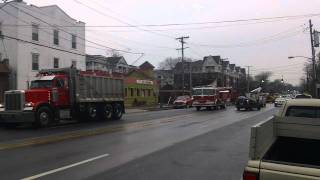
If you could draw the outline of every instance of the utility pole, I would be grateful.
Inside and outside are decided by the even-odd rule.
[[[178,50],[181,50],[182,56],[181,55],[182,61],[182,92],[184,96],[184,90],[185,89],[184,85],[185,87],[184,83],[185,85],[184,78],[184,49],[186,49],[189,47],[184,47],[184,45],[186,42],[185,43],[184,39],[188,39],[190,37],[188,36],[181,36],[183,37],[176,38],[177,41],[178,39],[181,44],[181,48],[176,49]]]
[[[312,77],[312,95],[317,98],[316,83],[316,75],[315,58],[315,50],[314,46],[313,31],[313,25],[311,19],[309,21],[310,36],[311,44],[312,60],[312,70],[313,68]]]
[[[250,89],[250,78],[249,80],[250,74],[250,67],[253,67],[251,66],[246,66],[248,70],[247,77],[247,93],[249,93]]]
[[[190,64],[189,67],[189,83],[190,91],[190,95],[193,95],[191,94],[192,92],[192,62],[188,63]]]

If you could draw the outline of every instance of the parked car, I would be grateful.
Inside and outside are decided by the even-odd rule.
[[[274,104],[275,107],[281,106],[285,103],[287,99],[281,96],[277,98],[276,97]]]
[[[192,100],[191,96],[187,95],[183,95],[185,96],[178,96],[173,103],[173,107],[176,108],[187,108],[192,107],[193,98]]]

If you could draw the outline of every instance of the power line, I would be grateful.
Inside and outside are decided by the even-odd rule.
[[[154,32],[151,30],[149,30],[141,28],[137,25],[133,25],[116,17],[109,15],[96,9],[81,2],[77,0],[74,0],[74,2],[75,2],[82,5],[95,12],[101,15],[105,16],[109,18],[111,18],[119,22],[128,25],[126,26],[130,26],[142,31],[147,32],[158,35],[172,39],[174,39],[174,37],[164,34],[160,33]]]
[[[142,53],[131,52],[129,51],[117,49],[103,45],[100,44],[86,39],[81,37],[77,37],[80,39],[88,42],[105,48],[108,49],[115,51],[126,53],[133,54],[139,54],[141,55]],[[42,22],[51,26],[52,27],[57,27],[53,25],[37,17],[36,17],[29,13],[15,6],[10,3],[11,4],[7,3],[11,6],[17,9],[18,10],[19,10],[25,14],[26,14]],[[69,32],[62,29],[58,29],[68,34],[72,35],[73,34]]]
[[[301,24],[300,26],[292,28],[288,30],[277,33],[273,35],[269,36],[259,39],[252,41],[244,42],[236,44],[224,45],[214,45],[206,44],[190,43],[192,44],[203,47],[224,48],[229,48],[242,47],[255,46],[260,44],[264,44],[281,40],[287,38],[297,35],[301,33],[301,29],[299,28],[303,27]],[[290,33],[292,30],[296,29],[298,28],[300,29]],[[286,33],[285,35],[281,36],[279,36],[283,34]],[[304,27],[303,30],[305,29]]]
[[[172,26],[187,26],[194,25],[213,24],[231,23],[244,22],[257,21],[261,21],[270,22],[265,20],[274,20],[278,19],[289,20],[300,18],[307,18],[316,16],[320,16],[320,13],[311,13],[309,14],[294,15],[282,16],[269,17],[255,18],[243,19],[227,20],[213,21],[199,22],[179,23],[156,24],[131,24],[124,21],[116,17],[110,15],[104,14],[104,16],[107,16],[120,22],[128,25],[105,25],[87,26],[90,27],[110,27],[114,28],[115,27],[121,27],[119,28],[126,27],[135,27],[133,28],[140,27],[153,27]],[[77,0],[74,0],[75,2],[91,9],[94,11],[101,12],[91,7]],[[68,27],[68,26],[64,26],[64,27]],[[69,26],[69,27],[73,27],[71,26]],[[272,22],[274,21],[269,21]]]

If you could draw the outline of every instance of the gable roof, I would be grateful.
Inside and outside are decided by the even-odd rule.
[[[229,61],[222,61],[222,65],[225,67],[227,67],[229,65]]]
[[[235,64],[229,64],[230,69],[234,70],[235,68]]]
[[[134,73],[138,73],[145,77],[146,78],[151,80],[152,79],[153,81],[154,77],[150,76],[144,72],[139,69],[130,69],[129,71],[125,76],[127,77]]]
[[[118,64],[120,60],[122,60],[123,59],[126,63],[127,65],[127,63],[124,58],[125,57],[122,56],[118,57],[107,57],[106,60],[109,64],[114,65]]]
[[[152,64],[147,61],[146,61],[138,67],[141,69],[144,70],[153,70],[155,68]]]

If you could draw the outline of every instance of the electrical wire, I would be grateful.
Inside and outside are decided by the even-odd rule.
[[[94,8],[83,3],[78,0],[75,0],[73,1],[81,5],[86,7],[91,10],[97,13],[106,17],[111,18],[121,23],[126,24],[126,25],[131,26],[141,31],[147,32],[158,35],[168,38],[175,40],[175,37],[160,33],[156,32],[154,32],[151,30],[144,29],[139,27],[140,26],[133,25],[116,17],[109,15]]]
[[[136,54],[140,55],[144,53],[132,52],[131,52],[124,50],[117,49],[103,45],[100,44],[86,39],[81,37],[77,37],[80,39],[88,42],[105,48],[108,49],[115,51],[131,54]],[[29,13],[15,6],[10,3],[9,5],[15,8],[21,12],[30,16],[31,17],[32,17],[42,22],[51,26],[52,27],[57,27],[45,21],[40,18],[36,17]],[[57,28],[60,30],[68,34],[72,35],[73,34],[65,30]]]

